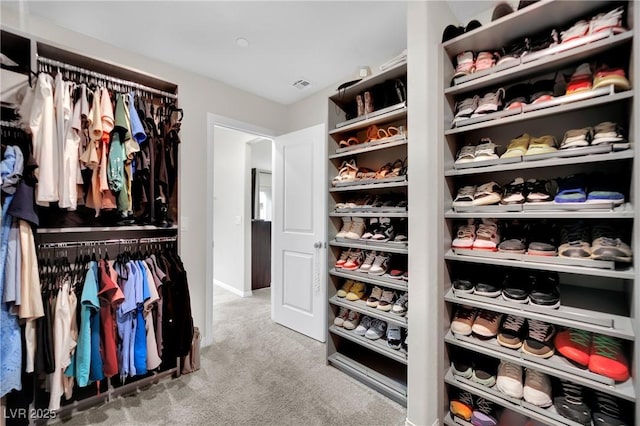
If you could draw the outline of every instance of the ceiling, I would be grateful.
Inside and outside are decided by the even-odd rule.
[[[407,4],[404,0],[384,1],[127,1],[23,1],[22,5],[29,13],[68,29],[99,39],[114,45],[209,77],[282,104],[291,104],[337,82],[355,78],[359,66],[368,64],[375,73],[377,66],[399,54],[406,46],[406,20]],[[447,0],[452,13],[463,22],[492,6],[493,1],[463,1]],[[312,83],[303,90],[293,87],[293,83],[301,78]],[[238,47],[237,38],[248,39],[249,47]]]

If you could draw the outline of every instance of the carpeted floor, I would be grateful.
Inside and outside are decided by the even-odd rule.
[[[270,289],[255,290],[253,298],[240,298],[216,287],[214,308],[215,344],[202,351],[201,370],[174,380],[168,379],[133,396],[122,397],[106,405],[88,410],[63,423],[67,425],[222,425],[226,426],[243,425],[306,425],[397,426],[405,424],[406,410],[402,407],[331,367],[325,365],[325,345],[272,322],[270,318]]]

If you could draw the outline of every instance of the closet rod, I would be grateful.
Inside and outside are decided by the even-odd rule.
[[[120,79],[104,74],[82,68],[38,55],[37,61],[40,63],[50,65],[58,68],[62,68],[74,72],[79,73],[99,79],[108,81],[135,89],[162,96],[172,99],[177,99],[177,95],[150,87],[134,82]]]
[[[110,245],[122,245],[143,244],[152,243],[173,242],[177,241],[177,237],[175,235],[170,237],[156,237],[144,238],[122,239],[99,240],[83,241],[52,242],[46,243],[39,243],[38,248],[63,248],[88,247]]]
[[[23,123],[0,120],[0,127],[6,127],[11,128],[24,129],[22,124]]]

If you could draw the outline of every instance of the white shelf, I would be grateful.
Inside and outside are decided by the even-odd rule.
[[[506,266],[539,270],[552,271],[584,275],[633,280],[635,277],[634,268],[630,266],[624,269],[612,270],[578,266],[572,266],[559,264],[536,262],[522,260],[506,259],[495,257],[486,257],[462,255],[454,253],[453,250],[449,250],[444,256],[446,260],[485,264]]]
[[[445,172],[445,176],[456,176],[471,175],[485,173],[491,173],[514,170],[531,169],[554,167],[578,164],[595,163],[611,161],[616,161],[634,158],[634,152],[631,148],[623,151],[605,153],[564,158],[553,158],[536,161],[523,161],[505,164],[500,164],[482,167],[475,167],[463,169],[450,169]]]
[[[555,211],[553,209],[554,205],[549,205],[549,210],[526,210],[526,203],[523,211],[497,211],[494,209],[485,209],[478,207],[476,211],[460,212],[450,210],[445,213],[445,218],[456,219],[474,218],[515,219],[534,219],[538,218],[557,219],[626,219],[635,217],[635,210],[629,202],[612,209],[573,210]]]
[[[635,336],[631,318],[611,312],[620,311],[621,307],[625,305],[624,295],[620,292],[616,297],[615,293],[590,288],[589,291],[572,286],[561,286],[561,306],[557,309],[552,309],[529,304],[520,304],[504,300],[501,296],[494,298],[472,295],[459,296],[451,289],[445,294],[445,300],[452,303],[467,305],[482,309],[489,310],[568,327],[575,328],[628,340],[634,340]],[[598,306],[599,301],[601,310],[585,309],[574,306],[580,302],[585,306]]]
[[[525,78],[535,73],[539,74],[549,71],[555,71],[563,67],[599,54],[620,45],[631,42],[634,33],[630,31],[614,35],[609,29],[609,35],[602,33],[597,33],[589,37],[584,37],[575,41],[581,44],[558,53],[552,52],[568,47],[563,44],[559,45],[540,53],[540,57],[531,61],[528,55],[523,56],[523,62],[515,66],[494,72],[490,69],[481,77],[469,80],[445,89],[444,93],[448,96],[455,96],[472,91],[477,91],[488,86],[495,85],[503,81]],[[595,41],[590,41],[594,36],[601,39]]]
[[[365,250],[372,250],[398,254],[408,254],[408,250],[406,244],[383,242],[378,242],[363,240],[351,240],[354,242],[345,242],[333,240],[328,243],[329,245],[337,247],[354,248]]]
[[[371,125],[399,119],[406,117],[407,111],[406,102],[380,110],[367,115],[356,118],[344,123],[349,123],[336,128],[336,129],[329,131],[330,135],[346,133],[356,130],[363,129]],[[343,123],[340,122],[337,126]],[[384,110],[389,110],[388,112]]]
[[[334,187],[329,189],[330,192],[344,192],[351,191],[372,190],[377,189],[400,188],[407,187],[409,182],[405,180],[406,181],[384,183],[380,183],[360,185],[354,185],[342,187]]]
[[[408,142],[407,138],[388,142],[370,144],[366,143],[356,145],[356,147],[362,145],[367,145],[362,147],[349,150],[341,152],[335,154],[329,155],[328,159],[339,159],[365,153],[374,151],[378,151],[395,147],[400,146],[406,146]]]
[[[406,212],[358,212],[344,213],[330,212],[329,215],[331,217],[365,217],[369,218],[373,217],[377,218],[381,217],[400,218],[404,218],[408,217],[408,213]]]
[[[398,325],[407,328],[407,320],[406,316],[400,316],[389,312],[385,312],[378,309],[367,306],[365,300],[350,301],[345,298],[341,298],[334,295],[329,301],[332,304],[356,311],[366,315],[380,319],[386,322]]]
[[[374,340],[356,334],[352,331],[333,325],[329,327],[329,332],[347,339],[387,357],[400,363],[407,364],[407,355],[405,349],[395,350],[388,347],[385,339],[381,338]]]
[[[370,387],[386,395],[397,402],[406,406],[407,400],[407,389],[406,385],[393,380],[341,353],[334,353],[328,357],[328,362],[335,367],[366,384]]]
[[[488,115],[485,121],[480,122],[450,129],[444,132],[445,136],[461,134],[484,128],[495,127],[507,124],[524,121],[537,118],[555,115],[566,112],[574,111],[610,103],[631,99],[633,96],[633,90],[628,90],[623,92],[586,99],[540,109],[532,111],[518,113],[502,118],[491,119]],[[568,96],[586,95],[586,93]],[[556,99],[548,102],[558,101]]]
[[[407,73],[407,63],[401,63],[378,73],[365,78],[343,90],[336,90],[336,93],[329,98],[335,103],[343,105],[355,99],[356,95],[372,87],[389,79],[397,78],[403,76]]]
[[[501,406],[523,414],[529,417],[543,422],[544,424],[554,426],[581,426],[581,425],[566,418],[556,412],[554,405],[542,411],[528,409],[523,400],[517,400],[508,397],[496,389],[487,387],[467,379],[462,378],[453,375],[449,368],[445,376],[445,382],[457,387],[468,391],[477,396],[480,396]]]
[[[394,279],[381,276],[374,276],[354,271],[346,271],[334,268],[329,271],[330,275],[348,279],[353,279],[364,283],[371,284],[403,291],[408,291],[408,282],[400,279]]]
[[[585,368],[581,368],[557,353],[551,357],[546,359],[531,356],[524,353],[519,349],[512,349],[500,346],[495,338],[488,340],[481,340],[471,336],[457,336],[448,331],[445,337],[445,342],[462,348],[516,364],[526,368],[531,368],[557,378],[570,381],[630,401],[635,401],[635,394],[632,378],[624,382],[618,383],[606,377],[591,372]]]

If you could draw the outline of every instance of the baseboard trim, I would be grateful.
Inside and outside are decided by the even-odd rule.
[[[411,422],[408,418],[406,419],[405,420],[405,426],[419,426]],[[437,419],[436,419],[433,424],[432,426],[439,426],[440,424],[439,420]]]
[[[248,297],[252,296],[252,291],[246,291],[244,292],[230,285],[215,279],[214,280],[214,285],[216,285],[224,289],[241,297]]]

